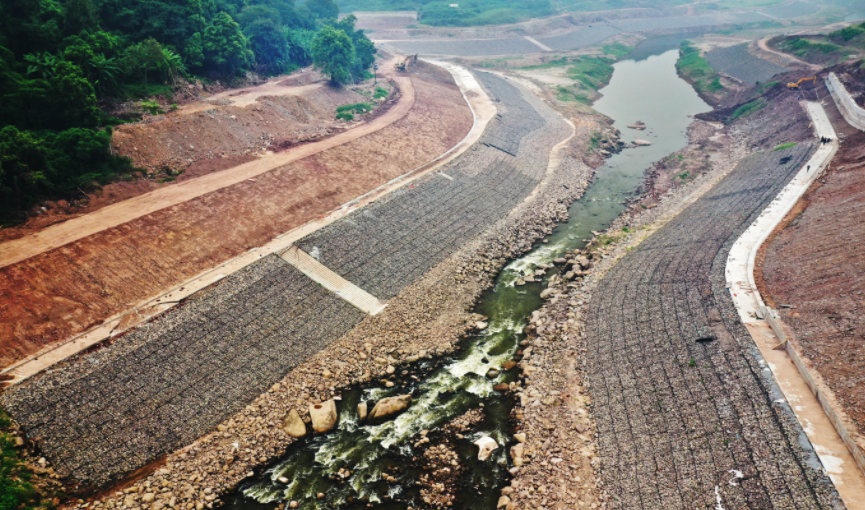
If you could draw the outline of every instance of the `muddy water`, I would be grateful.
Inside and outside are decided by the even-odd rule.
[[[513,358],[522,340],[526,317],[542,305],[539,294],[546,286],[540,282],[516,287],[515,282],[568,251],[581,248],[594,230],[602,230],[624,210],[624,201],[636,191],[651,163],[685,146],[689,116],[710,109],[675,72],[676,50],[639,60],[616,63],[613,78],[594,108],[614,119],[626,142],[638,137],[652,142],[651,146],[625,150],[611,157],[599,170],[583,198],[572,205],[570,219],[527,255],[508,264],[498,277],[494,287],[483,296],[475,311],[489,317],[489,327],[478,335],[466,339],[463,350],[450,358],[423,362],[413,370],[427,374],[415,380],[408,373],[395,388],[371,387],[345,392],[338,404],[340,419],[337,431],[294,443],[287,456],[225,501],[231,510],[271,510],[281,503],[299,501],[299,508],[376,508],[399,509],[424,507],[417,482],[422,471],[413,459],[422,453],[412,445],[422,430],[431,430],[469,410],[482,406],[487,417],[472,433],[457,441],[456,449],[467,472],[462,476],[458,499],[452,508],[493,509],[508,475],[509,461],[506,454],[512,433],[509,415],[513,403],[508,396],[493,389],[494,384],[515,382],[515,371],[503,371],[495,377],[488,377],[488,371]],[[356,410],[359,401],[374,402],[386,396],[412,392],[412,406],[396,419],[376,425],[358,423]],[[488,435],[501,445],[486,462],[479,462],[473,441]],[[648,125],[647,131],[630,131],[626,125],[640,119]],[[384,472],[398,481],[384,481]],[[553,268],[542,272],[549,277]]]

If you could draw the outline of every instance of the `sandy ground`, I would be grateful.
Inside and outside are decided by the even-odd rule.
[[[0,245],[7,265],[0,270],[0,300],[7,304],[0,336],[6,338],[0,364],[7,365],[92,327],[145,300],[322,215],[410,170],[426,163],[452,148],[471,129],[472,115],[449,75],[434,70],[395,78],[404,91],[400,102],[377,120],[315,144],[252,161],[241,166],[185,182],[105,208],[90,216],[56,225],[35,236]]]

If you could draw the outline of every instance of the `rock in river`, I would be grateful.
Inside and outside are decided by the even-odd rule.
[[[286,416],[283,422],[283,430],[291,436],[297,438],[305,436],[307,432],[306,426],[296,409],[292,409]]]
[[[336,426],[338,417],[335,402],[334,400],[329,400],[320,404],[314,404],[309,406],[309,411],[312,422],[313,428],[318,434],[332,430]]]
[[[399,413],[405,410],[411,402],[412,398],[410,394],[384,398],[377,403],[369,414],[369,420],[379,420]]]
[[[368,403],[366,402],[362,402],[358,404],[358,417],[361,422],[365,420],[367,416],[368,412]]]
[[[481,438],[474,443],[479,447],[478,459],[481,461],[486,461],[492,453],[498,446],[497,442],[493,438],[486,436]]]

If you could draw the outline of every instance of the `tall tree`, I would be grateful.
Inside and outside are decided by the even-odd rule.
[[[149,38],[128,48],[123,60],[129,74],[139,71],[143,73],[145,89],[148,84],[148,76],[150,71],[156,70],[163,66],[165,56],[162,45],[153,38]]]
[[[284,32],[272,20],[260,19],[255,21],[245,28],[245,32],[249,37],[251,47],[254,53],[258,70],[266,74],[275,74],[283,71],[290,62],[288,41]]]
[[[313,63],[322,70],[322,73],[330,77],[331,81],[335,83],[347,83],[351,77],[351,70],[355,57],[355,51],[351,39],[344,31],[336,29],[330,26],[324,26],[318,33],[313,41],[312,52]]]
[[[203,37],[203,47],[206,64],[219,71],[223,75],[231,74],[240,69],[244,69],[252,63],[254,58],[253,52],[249,48],[249,42],[242,32],[238,23],[227,12],[220,12],[213,19],[210,25],[205,29]]]

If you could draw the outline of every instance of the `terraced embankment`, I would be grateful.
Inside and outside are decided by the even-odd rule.
[[[739,318],[725,286],[726,261],[731,245],[796,173],[814,147],[809,143],[793,148],[750,156],[709,192],[621,260],[601,282],[592,299],[586,330],[589,391],[593,398],[598,435],[601,476],[610,498],[607,508],[833,508],[837,497],[789,408],[772,382],[771,375]]]
[[[362,320],[363,314],[324,291],[278,256],[271,256],[193,296],[181,306],[95,352],[82,355],[6,391],[0,400],[60,473],[82,481],[100,484],[142,465],[206,433],[284,377],[293,368]],[[547,169],[551,148],[571,134],[571,127],[542,102],[493,75],[481,73],[479,77],[501,109],[476,148],[462,155],[443,170],[447,177],[435,173],[376,204],[349,215],[314,239],[329,241],[320,260],[328,265],[331,255],[359,254],[373,261],[364,272],[345,274],[353,284],[366,285],[380,298],[392,296],[504,216],[536,187]],[[275,439],[266,444],[268,454],[280,446]],[[397,242],[409,233],[417,242]],[[244,477],[240,467],[228,475]],[[324,385],[316,391],[324,397]]]
[[[0,366],[5,366],[88,329],[210,269],[338,207],[441,155],[459,142],[472,127],[472,115],[459,90],[447,72],[431,66],[421,66],[409,75],[415,96],[414,104],[402,118],[375,132],[293,162],[240,179],[225,188],[217,184],[206,194],[197,193],[201,183],[194,179],[160,191],[171,193],[189,189],[192,197],[155,208],[146,194],[135,199],[152,212],[139,217],[134,209],[130,219],[118,224],[107,207],[93,214],[106,215],[111,228],[94,228],[94,233],[22,260],[0,268],[0,299],[5,305],[0,333],[4,340],[0,356]],[[199,178],[211,183],[222,176],[213,174]],[[267,160],[250,161],[254,171]],[[71,222],[87,218],[83,217],[54,227],[69,229]]]
[[[776,74],[788,72],[790,70],[772,62],[753,55],[748,51],[748,43],[723,48],[719,48],[709,51],[706,55],[706,59],[712,68],[751,85],[768,81]]]

